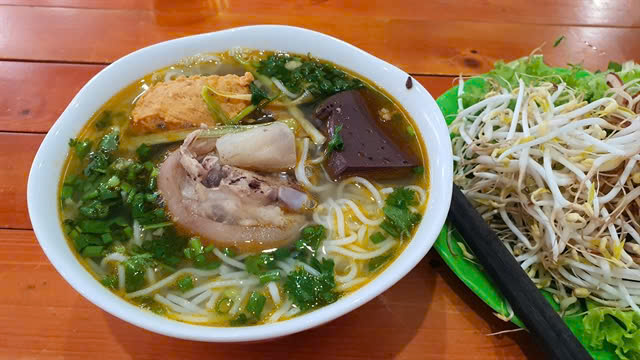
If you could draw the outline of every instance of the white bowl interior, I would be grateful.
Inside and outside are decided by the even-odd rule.
[[[182,38],[161,43],[139,50],[118,60],[100,72],[81,89],[46,136],[34,160],[29,177],[27,195],[29,212],[34,230],[42,248],[59,273],[83,296],[107,312],[133,324],[154,332],[185,339],[222,342],[262,340],[287,335],[326,323],[360,306],[386,290],[412,269],[423,257],[432,246],[446,218],[450,202],[452,183],[452,157],[449,136],[443,117],[431,95],[415,80],[411,89],[406,88],[405,83],[408,75],[401,70],[345,42],[317,32],[289,26],[262,25],[238,28]],[[135,80],[153,71],[175,63],[187,56],[205,52],[221,52],[237,46],[268,50],[278,50],[297,53],[309,53],[352,70],[373,81],[388,92],[407,110],[417,125],[426,145],[429,163],[430,193],[425,216],[408,246],[386,270],[366,286],[330,305],[295,318],[273,324],[239,328],[222,328],[198,326],[174,321],[137,308],[110,292],[91,276],[75,258],[62,232],[58,214],[58,186],[64,162],[68,152],[68,139],[76,136],[90,117],[117,92]]]

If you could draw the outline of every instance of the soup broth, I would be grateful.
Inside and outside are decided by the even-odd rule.
[[[229,52],[197,55],[143,77],[124,88],[99,109],[76,138],[70,140],[70,151],[60,185],[60,214],[64,231],[78,259],[98,281],[122,298],[142,308],[179,321],[212,326],[244,326],[281,321],[335,302],[371,281],[397,258],[411,239],[425,209],[429,191],[426,153],[417,129],[406,112],[384,90],[354,72],[309,56],[232,48]]]

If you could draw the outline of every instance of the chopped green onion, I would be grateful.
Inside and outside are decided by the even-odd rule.
[[[88,220],[82,220],[79,224],[80,228],[83,232],[88,233],[101,234],[109,232],[110,228],[108,221],[86,219]]]
[[[174,224],[171,222],[163,222],[159,223],[153,224],[143,226],[142,229],[146,231],[147,230],[151,230],[171,226]]]
[[[141,161],[145,161],[149,159],[151,151],[151,147],[144,143],[143,142],[136,150],[138,157]]]
[[[209,93],[213,91],[207,86],[204,86],[201,92],[201,95],[206,104],[209,111],[213,118],[216,122],[221,123],[228,125],[232,125],[233,124],[226,114],[222,109],[216,98]]]
[[[204,252],[207,253],[211,253],[215,248],[216,247],[212,244],[208,245],[208,246],[204,248]]]
[[[82,256],[87,257],[98,257],[102,255],[104,247],[102,246],[86,246],[82,251]]]
[[[116,187],[120,184],[120,180],[118,176],[114,175],[107,181],[107,187],[111,188],[115,188]]]
[[[182,292],[186,292],[194,287],[193,283],[193,279],[191,276],[187,276],[177,281],[177,285],[178,289]]]
[[[232,258],[236,256],[236,255],[233,249],[231,248],[224,248],[222,251],[223,254],[227,256]]]
[[[389,255],[383,255],[373,258],[372,259],[368,261],[368,266],[369,272],[373,272],[379,269],[379,268],[390,260],[392,255],[388,254]]]
[[[254,291],[251,295],[247,304],[246,309],[248,312],[252,314],[255,318],[259,318],[260,315],[263,310],[266,301],[266,297],[258,292]]]
[[[226,296],[217,301],[215,308],[216,312],[220,314],[225,314],[229,312],[233,305],[233,300]]]
[[[242,326],[247,324],[248,323],[248,319],[246,315],[243,313],[241,313],[235,318],[229,321],[230,326]]]
[[[192,250],[194,255],[199,255],[203,253],[203,247],[199,237],[191,237],[189,240],[189,245]]]
[[[109,233],[104,233],[106,234],[102,234],[101,237],[103,244],[106,245],[110,244],[113,240],[112,235]]]
[[[344,150],[344,143],[342,138],[340,134],[341,129],[342,131],[343,125],[341,124],[337,126],[336,126],[333,133],[331,140],[328,142],[327,147],[327,154],[329,154],[335,150],[336,151],[340,152]]]
[[[259,275],[260,284],[265,284],[271,282],[279,281],[281,278],[280,271],[278,270],[269,270]]]
[[[72,197],[73,195],[73,186],[67,185],[63,185],[61,193],[61,200],[65,200]]]
[[[118,284],[118,277],[115,275],[106,275],[101,281],[102,284],[106,287],[112,289],[116,289]]]
[[[416,133],[414,129],[411,125],[407,125],[406,129],[408,134],[413,137],[417,136],[416,135]]]
[[[133,235],[133,231],[131,227],[130,226],[126,226],[123,230],[124,234],[129,238],[131,238]]]
[[[423,175],[424,173],[424,167],[422,166],[417,166],[419,167],[414,167],[412,170],[414,174],[419,175]]]
[[[380,232],[376,232],[370,236],[370,241],[371,239],[372,243],[377,244],[382,242],[385,240],[385,236],[381,233]]]

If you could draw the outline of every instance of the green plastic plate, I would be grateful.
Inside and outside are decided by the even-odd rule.
[[[498,314],[508,317],[509,309],[507,302],[488,276],[478,264],[465,258],[462,250],[458,243],[464,241],[458,233],[447,223],[443,228],[434,246],[444,261],[461,280],[469,288],[490,307]],[[582,338],[584,330],[581,316],[571,316],[564,319],[567,325],[583,344],[596,360],[615,360],[620,358],[612,351],[595,350],[586,345]],[[438,98],[437,102],[448,124],[454,119],[458,109],[457,98],[458,88],[457,86],[450,89]],[[484,80],[479,77],[465,81],[465,91],[474,87],[483,88]],[[547,298],[552,306],[557,310],[559,306],[546,291],[542,291],[543,295]],[[515,315],[510,321],[520,327],[525,327]],[[564,69],[557,69],[557,71],[567,71]],[[449,240],[447,235],[449,232]]]

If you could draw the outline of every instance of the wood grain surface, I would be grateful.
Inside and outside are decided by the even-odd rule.
[[[497,59],[511,60],[526,55],[546,43],[545,54],[551,64],[582,63],[590,69],[605,68],[610,58],[627,59],[640,52],[640,28],[499,23],[442,20],[439,16],[432,14],[427,19],[353,16],[321,16],[276,14],[267,16],[253,13],[182,11],[154,11],[102,9],[0,6],[0,23],[6,36],[0,37],[0,59],[13,59],[73,62],[107,63],[141,47],[172,38],[233,27],[256,24],[285,24],[305,27],[332,35],[355,45],[412,73],[421,74],[475,74],[488,71]],[[567,38],[562,46],[552,47],[554,40],[563,35]]]
[[[239,1],[231,0],[0,0],[0,207],[0,279],[5,285],[0,293],[0,359],[202,359],[207,358],[236,359],[497,359],[546,358],[530,335],[523,331],[491,336],[495,332],[514,328],[498,319],[448,269],[434,252],[429,254],[411,273],[382,295],[353,312],[319,328],[269,342],[246,344],[207,344],[174,339],[147,332],[103,312],[72,289],[53,268],[40,249],[31,229],[26,203],[26,182],[32,160],[45,134],[78,90],[107,64],[136,49],[171,38],[251,24],[286,24],[306,27],[341,38],[412,73],[436,97],[453,85],[455,75],[485,73],[497,59],[509,60],[523,56],[545,43],[543,52],[551,64],[583,63],[591,69],[604,68],[609,60],[639,59],[640,16],[635,0],[541,0],[534,3],[505,0],[364,1],[276,0]],[[556,48],[551,45],[561,35],[567,38]]]

